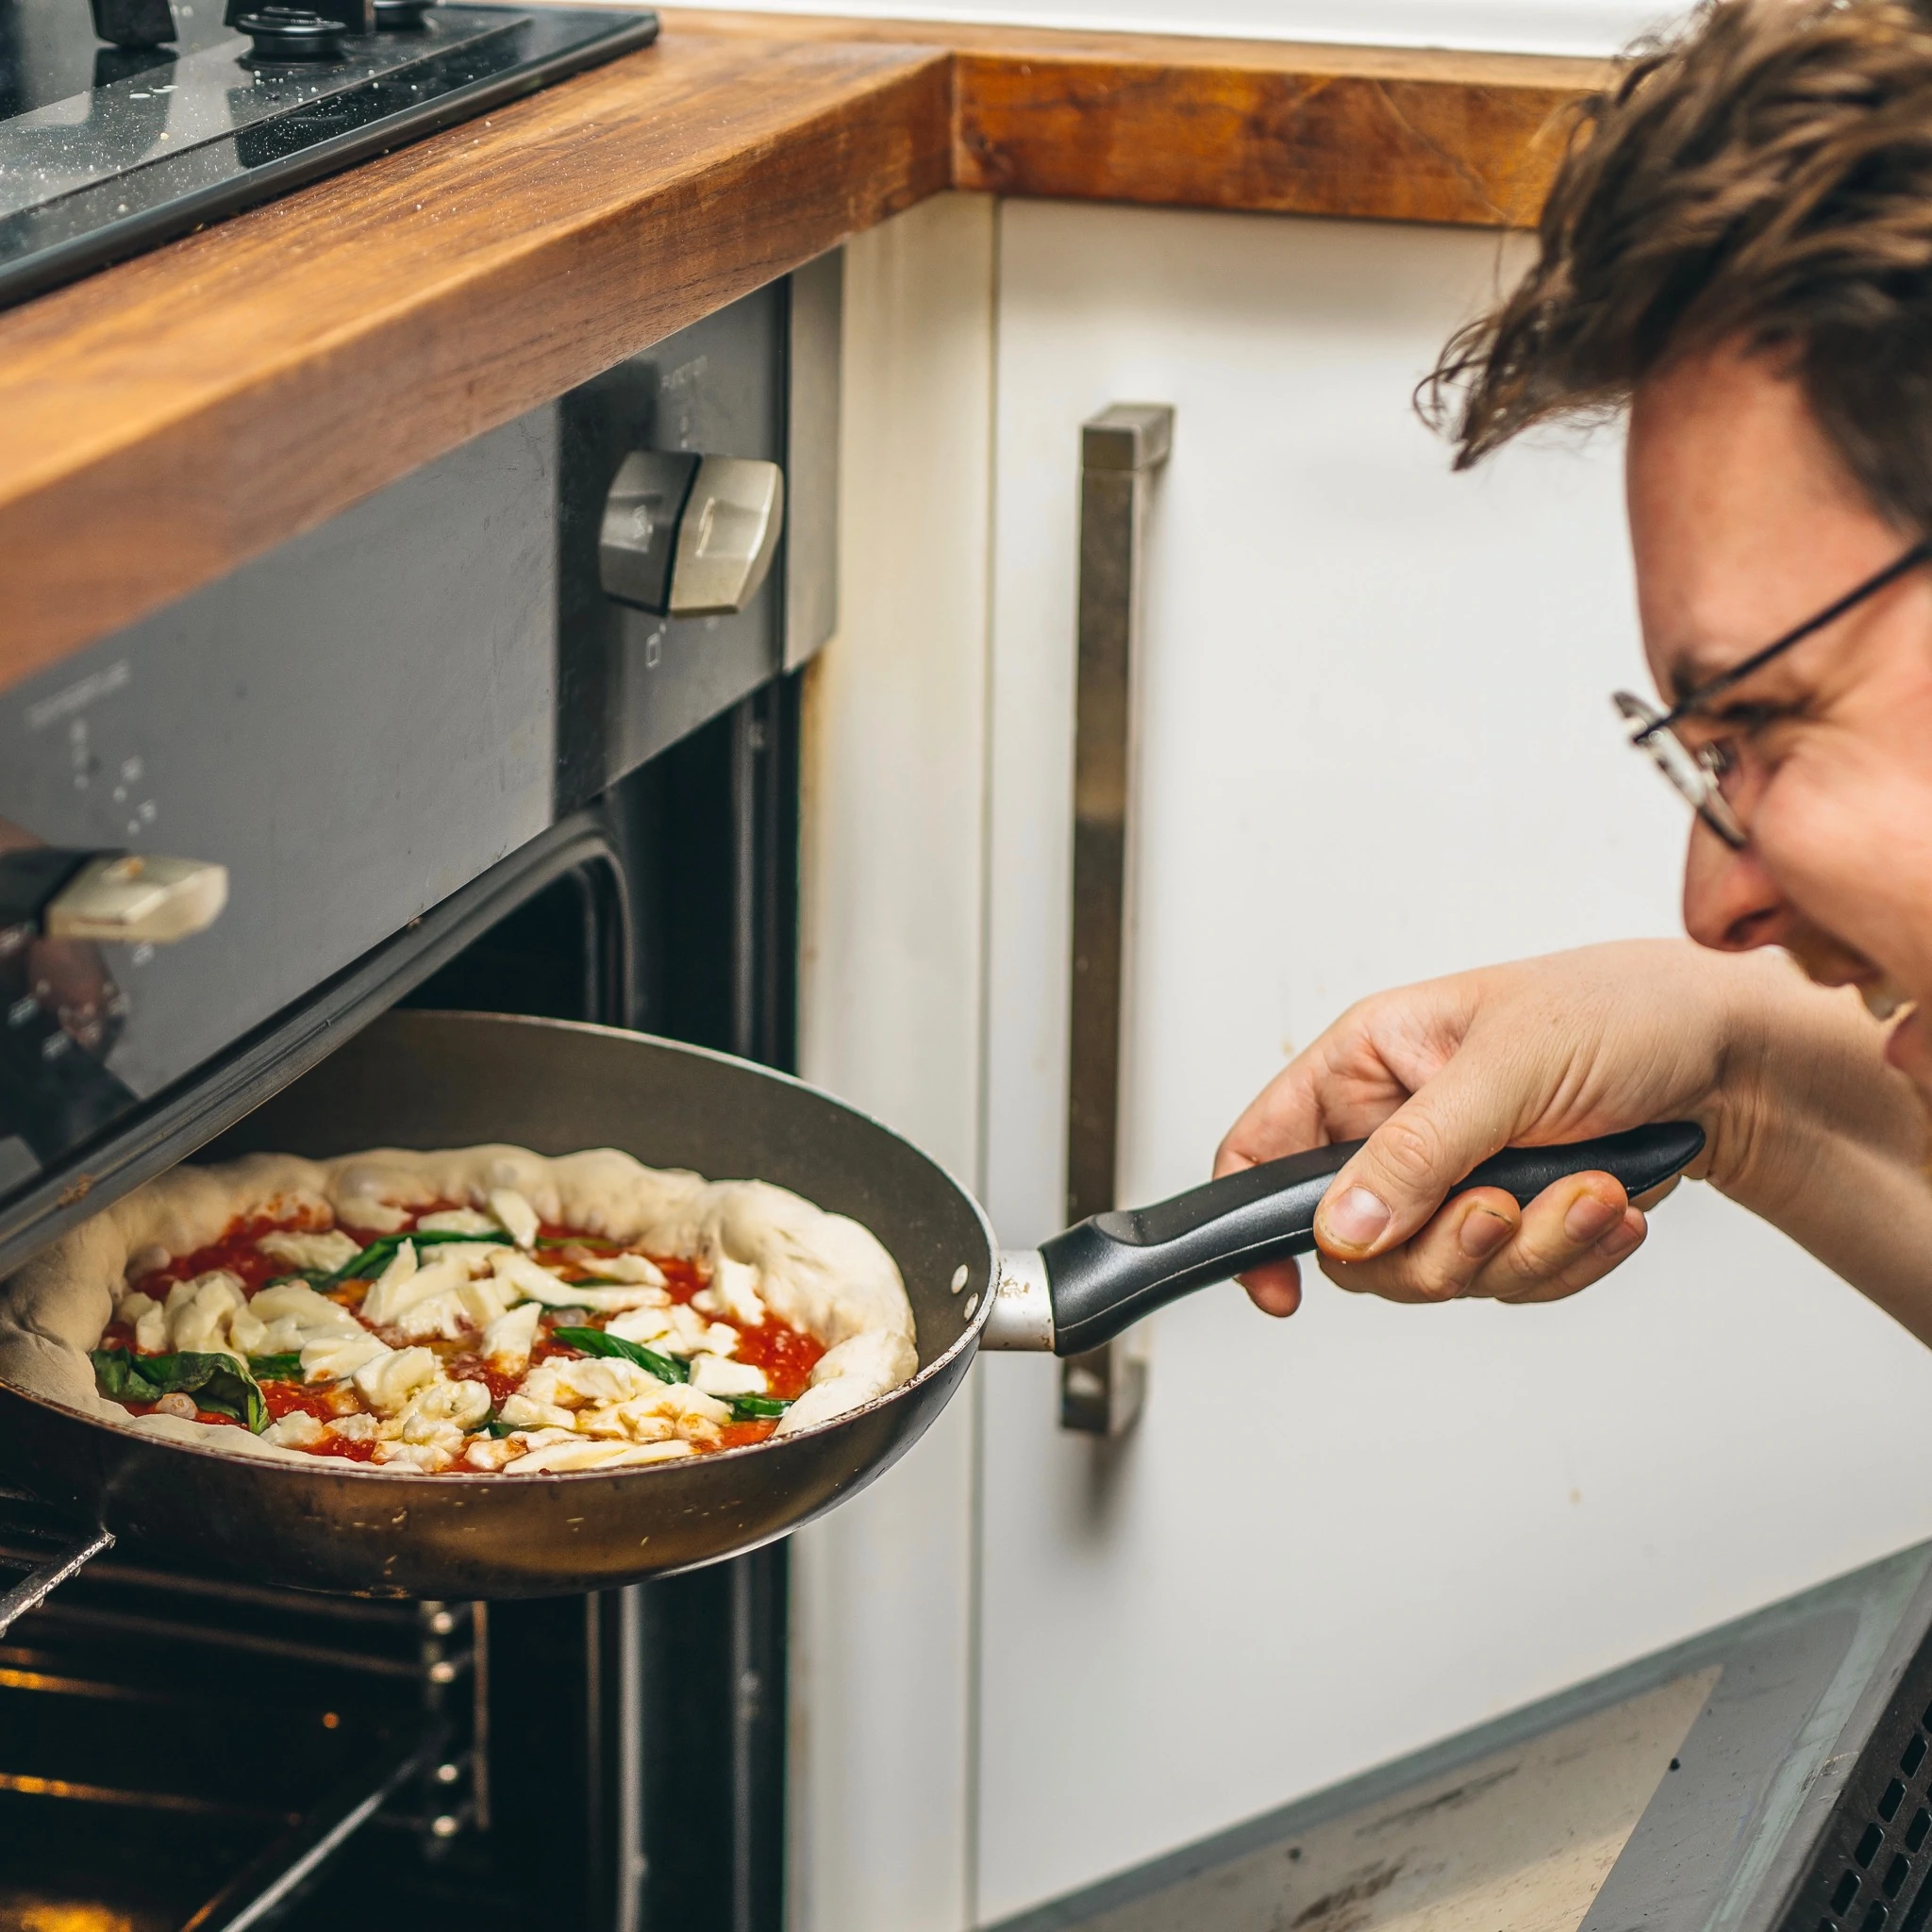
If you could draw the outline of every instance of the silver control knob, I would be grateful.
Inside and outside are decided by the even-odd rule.
[[[214,923],[227,902],[228,875],[225,867],[207,862],[120,852],[91,852],[36,846],[0,853],[0,928],[35,930],[50,938],[113,943],[168,943],[199,933]]]
[[[626,458],[608,491],[599,540],[599,578],[606,594],[658,615],[685,617],[735,613],[747,607],[768,575],[783,526],[784,483],[780,465],[766,460],[695,455],[688,452],[638,451]]]
[[[225,908],[228,893],[228,871],[219,864],[157,856],[104,855],[89,861],[46,907],[42,924],[48,936],[113,943],[168,943],[198,934],[212,924]]]

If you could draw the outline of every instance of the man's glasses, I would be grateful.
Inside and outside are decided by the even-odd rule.
[[[1647,754],[1673,787],[1719,838],[1733,850],[1742,850],[1749,836],[1725,791],[1726,781],[1734,780],[1740,766],[1735,752],[1724,741],[1690,746],[1676,733],[1675,725],[1807,637],[1816,633],[1914,568],[1932,559],[1932,541],[1923,541],[1828,607],[1721,675],[1695,689],[1666,713],[1628,691],[1616,693],[1612,701],[1630,728],[1630,742]]]

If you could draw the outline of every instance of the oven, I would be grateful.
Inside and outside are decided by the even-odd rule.
[[[800,667],[832,628],[840,268],[829,257],[631,358],[580,390],[491,432],[195,594],[0,696],[0,861],[18,887],[0,913],[0,1270],[166,1165],[221,1154],[225,1132],[384,1011],[412,1005],[629,1024],[786,1067],[791,1064]],[[46,1932],[421,1923],[430,1910],[476,1925],[778,1927],[783,1908],[787,1567],[783,1544],[701,1572],[586,1596],[494,1604],[326,1598],[207,1574],[156,1548],[109,1547],[13,1483],[0,1496],[0,1583],[20,1611],[0,1640],[0,1920]],[[143,926],[53,917],[125,855],[175,855],[225,874],[226,901],[204,929],[162,944]]]

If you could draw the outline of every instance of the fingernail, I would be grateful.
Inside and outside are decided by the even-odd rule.
[[[1366,1248],[1381,1234],[1391,1219],[1391,1209],[1382,1200],[1365,1189],[1354,1187],[1325,1207],[1322,1215],[1324,1230],[1333,1241],[1344,1247]]]
[[[1575,1199],[1566,1215],[1563,1231],[1570,1240],[1580,1244],[1593,1241],[1613,1226],[1621,1218],[1624,1209],[1605,1202],[1595,1195],[1587,1193]]]
[[[1511,1233],[1511,1225],[1506,1219],[1485,1208],[1478,1208],[1471,1211],[1464,1219],[1458,1231],[1458,1245],[1465,1257],[1479,1261],[1487,1258],[1500,1247]]]
[[[1636,1248],[1642,1237],[1642,1229],[1625,1218],[1595,1243],[1596,1252],[1611,1261],[1619,1259]]]

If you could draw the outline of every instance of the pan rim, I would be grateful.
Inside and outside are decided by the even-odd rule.
[[[982,1206],[944,1163],[869,1112],[796,1075],[728,1053],[633,1029],[589,1022],[442,1008],[391,1008],[426,1019],[510,1023],[548,1031],[567,1031],[645,1043],[741,1070],[785,1084],[840,1109],[907,1146],[936,1169],[969,1208],[984,1241],[991,1274],[978,1307],[955,1342],[897,1387],[800,1434],[651,1464],[506,1477],[501,1472],[397,1473],[336,1457],[310,1457],[314,1471],[274,1457],[254,1458],[219,1448],[142,1435],[0,1380],[0,1396],[45,1409],[114,1439],[193,1458],[208,1458],[305,1480],[382,1482],[396,1490],[416,1486],[441,1493],[457,1485],[560,1486],[641,1478],[702,1462],[708,1466],[784,1448],[791,1442],[818,1439],[883,1410],[947,1370],[964,1351],[975,1351],[999,1289],[1001,1247]]]

